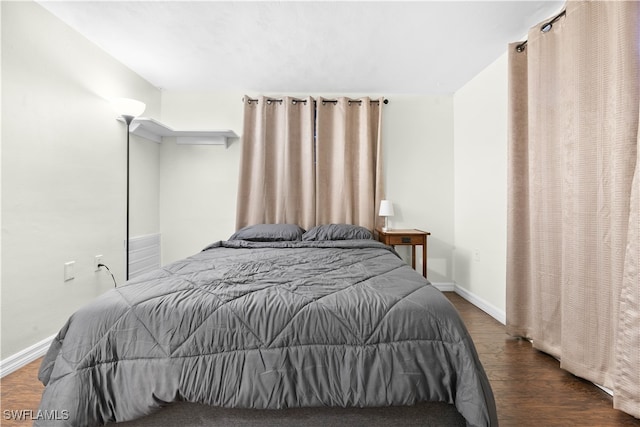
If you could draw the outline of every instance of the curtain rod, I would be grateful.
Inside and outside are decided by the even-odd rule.
[[[545,33],[549,32],[552,28],[553,24],[557,21],[562,17],[566,15],[566,9],[565,9],[549,21],[541,25],[540,30],[541,32]],[[515,48],[517,52],[523,52],[525,49],[528,41],[526,39],[525,41],[519,44]]]
[[[275,102],[282,103],[284,99],[272,98],[266,98],[267,103]],[[245,100],[250,103],[253,102],[258,102],[258,99],[254,99],[246,97],[243,97],[242,101],[244,102]],[[328,103],[337,104],[338,100],[325,99],[321,102]],[[308,101],[305,99],[299,99],[293,98],[292,101],[294,103],[301,102],[305,103]],[[349,103],[356,103],[360,104],[363,100],[349,100]],[[379,100],[370,100],[370,103],[376,104],[380,102]],[[384,104],[388,104],[389,100],[385,98],[383,101]],[[318,101],[314,100],[314,104]]]

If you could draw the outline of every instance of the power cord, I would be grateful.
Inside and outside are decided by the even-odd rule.
[[[107,269],[110,274],[112,278],[114,283],[114,287],[117,287],[117,284],[115,278],[113,274],[108,267],[104,264],[100,263],[99,265],[98,263],[98,268],[103,267]]]

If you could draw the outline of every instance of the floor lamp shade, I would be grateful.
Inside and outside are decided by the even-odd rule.
[[[115,98],[112,102],[114,109],[118,115],[126,119],[130,118],[127,122],[129,125],[130,120],[142,114],[146,108],[146,104],[140,101],[134,99],[126,98]]]
[[[146,106],[143,102],[128,98],[117,98],[111,101],[114,109],[119,116],[123,118],[126,123],[127,127],[126,154],[126,229],[125,252],[125,280],[129,280],[129,243],[130,237],[129,224],[130,216],[129,212],[130,202],[130,137],[130,125],[133,119],[141,114],[145,110]]]

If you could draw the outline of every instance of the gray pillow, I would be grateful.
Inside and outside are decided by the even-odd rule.
[[[230,237],[229,240],[236,240],[259,241],[265,242],[274,241],[290,241],[301,240],[303,233],[306,231],[297,225],[291,224],[257,224],[253,225],[247,226],[239,230]]]
[[[319,225],[311,229],[303,234],[302,239],[306,241],[339,240],[371,239],[373,239],[372,233],[367,228],[355,225],[347,224],[327,224],[325,225]]]

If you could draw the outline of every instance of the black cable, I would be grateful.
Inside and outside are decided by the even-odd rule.
[[[114,287],[117,287],[117,284],[115,278],[113,274],[108,267],[104,264],[100,263],[99,265],[98,263],[98,268],[103,267],[105,267],[111,275],[112,278],[114,283]]]

